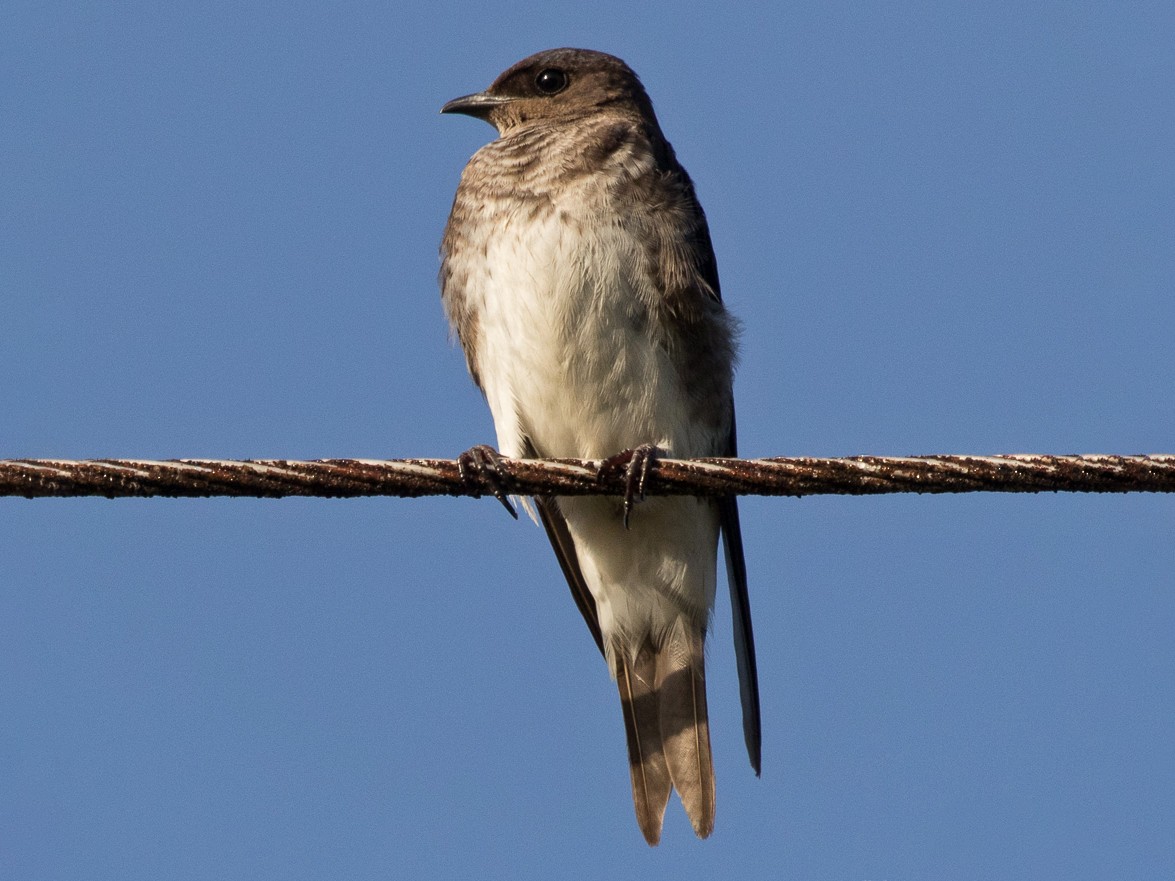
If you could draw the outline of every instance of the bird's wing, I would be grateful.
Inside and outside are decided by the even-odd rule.
[[[736,496],[719,498],[720,519],[732,612],[734,639],[743,715],[744,736],[751,764],[757,776],[761,769],[761,717],[756,657],[748,591],[747,575]],[[737,456],[737,441],[733,414],[727,456]]]
[[[595,601],[585,581],[572,538],[563,515],[558,506],[557,500],[551,497],[536,497],[534,501],[540,517],[576,604],[586,623],[600,651],[604,651]]]
[[[466,294],[465,285],[466,275],[455,268],[455,254],[475,248],[476,244],[469,241],[467,231],[471,225],[469,218],[474,210],[470,204],[474,199],[470,196],[463,178],[455,196],[450,216],[445,228],[440,249],[441,263],[438,279],[441,292],[441,299],[453,332],[460,343],[465,354],[468,370],[476,385],[484,391],[479,372],[477,345],[477,313]]]
[[[732,612],[734,640],[740,687],[745,742],[752,767],[758,776],[761,769],[761,716],[757,668],[748,591],[747,575],[736,496],[728,496],[718,500]],[[687,174],[678,166],[680,176],[679,181],[686,201],[694,211],[696,221],[687,234],[687,247],[679,251],[668,250],[673,259],[685,260],[689,266],[678,273],[666,272],[665,277],[694,278],[690,299],[694,302],[703,301],[708,297],[721,303],[721,293],[716,260],[707,224],[692,183]],[[734,404],[731,400],[729,437],[723,455],[738,457]]]

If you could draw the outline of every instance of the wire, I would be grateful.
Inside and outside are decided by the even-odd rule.
[[[867,495],[897,493],[1175,492],[1175,456],[1049,455],[887,457],[731,459],[654,459],[645,489],[648,495]],[[493,495],[494,487],[482,475],[462,475],[457,461],[436,459],[363,460],[340,459],[302,461],[185,459],[160,461],[113,459],[84,460],[24,459],[0,461],[0,496],[47,497],[254,497],[469,496]],[[501,459],[502,481],[509,492],[520,496],[625,494],[624,468],[604,468],[595,460]]]

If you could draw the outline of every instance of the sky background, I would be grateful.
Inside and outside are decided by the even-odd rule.
[[[493,437],[489,414],[448,335],[436,288],[437,246],[462,165],[494,132],[480,121],[437,115],[445,100],[486,87],[500,70],[536,50],[569,44],[613,52],[637,69],[708,213],[727,303],[745,324],[736,394],[744,455],[1175,452],[1175,10],[1169,2],[702,4],[289,3],[6,2],[0,40],[0,457],[448,457]],[[738,875],[816,880],[1171,877],[1175,854],[1175,498],[975,495],[952,497],[745,499],[742,506],[764,705],[763,778],[754,779],[743,752],[727,607],[721,596],[708,658],[719,811],[713,838],[699,843],[674,800],[660,849],[646,847],[634,822],[618,699],[539,527],[509,520],[495,500],[0,500],[0,877],[18,879],[716,878]]]

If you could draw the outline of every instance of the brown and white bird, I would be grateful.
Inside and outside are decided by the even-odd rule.
[[[472,156],[461,178],[442,243],[441,299],[493,415],[499,449],[505,456],[604,459],[639,476],[654,451],[673,457],[736,456],[732,383],[736,349],[734,321],[723,307],[708,226],[691,181],[662,132],[638,76],[619,58],[585,49],[556,49],[535,54],[504,71],[486,91],[451,100],[441,111],[486,119],[501,135]],[[669,794],[676,788],[698,837],[708,837],[714,824],[715,794],[704,679],[704,640],[715,595],[718,538],[722,533],[732,605],[746,744],[756,775],[760,767],[759,696],[736,498],[655,497],[644,501],[628,520],[629,499],[583,496],[533,499],[574,597],[620,688],[637,821],[648,843],[658,843]],[[469,467],[496,473],[496,457],[490,448],[475,448],[463,459]]]

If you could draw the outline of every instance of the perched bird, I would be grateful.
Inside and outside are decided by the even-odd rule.
[[[722,532],[732,604],[746,743],[756,775],[760,767],[759,697],[736,498],[655,497],[628,512],[653,456],[735,456],[736,448],[732,380],[736,352],[735,323],[723,307],[708,226],[691,181],[659,127],[649,98],[635,73],[616,56],[567,48],[540,52],[508,68],[486,91],[449,101],[441,112],[467,114],[493,124],[500,137],[477,151],[464,169],[441,246],[441,299],[466,355],[469,371],[488,399],[501,453],[511,457],[573,457],[606,461],[603,467],[624,468],[630,480],[628,497],[545,497],[532,500],[579,607],[620,689],[637,821],[649,845],[658,843],[669,795],[675,787],[699,838],[714,828],[715,794],[704,679],[704,640],[715,595],[718,537]],[[494,449],[478,446],[463,455],[462,464],[509,490]]]

